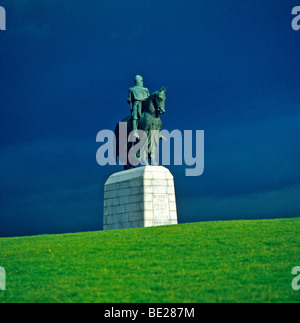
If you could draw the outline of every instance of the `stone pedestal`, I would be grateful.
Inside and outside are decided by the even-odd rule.
[[[174,184],[174,180],[172,175],[169,170],[161,166],[146,166],[113,174],[108,180],[105,185],[104,200],[104,230],[121,229],[178,224],[176,202]]]

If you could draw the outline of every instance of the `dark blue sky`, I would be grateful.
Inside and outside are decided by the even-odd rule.
[[[300,216],[300,140],[299,135],[300,33],[291,29],[292,9],[300,1],[236,0],[227,1],[181,0],[138,0],[65,1],[1,0],[0,4],[7,10],[7,31],[0,31],[0,135],[0,236],[5,236],[99,230],[102,225],[103,186],[108,176],[122,168],[109,166],[102,169],[96,162],[96,153],[99,146],[94,139],[101,129],[113,129],[116,122],[128,114],[127,94],[136,74],[142,74],[151,92],[168,85],[167,113],[162,117],[165,130],[205,130],[205,172],[200,178],[185,177],[184,167],[169,167],[175,176],[180,222],[233,219],[291,217]]]

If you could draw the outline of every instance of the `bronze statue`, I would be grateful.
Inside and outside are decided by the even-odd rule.
[[[129,97],[127,101],[130,104],[132,117],[132,127],[134,132],[134,136],[138,139],[140,139],[138,133],[138,122],[142,115],[142,103],[146,101],[149,98],[150,94],[148,89],[144,88],[143,77],[139,75],[138,74],[135,78],[135,86],[129,89]]]
[[[161,134],[162,126],[160,115],[165,113],[165,105],[167,88],[163,88],[149,96],[149,91],[143,87],[142,77],[137,76],[136,79],[137,86],[130,89],[129,103],[131,103],[132,111],[132,115],[125,118],[116,125],[115,132],[115,158],[120,160],[121,163],[125,164],[125,170],[136,167],[128,161],[128,154],[134,145],[135,140],[142,145],[136,155],[138,161],[145,165],[149,165],[149,158],[152,165],[157,167],[156,158],[160,140],[164,139]],[[119,138],[120,130],[120,123],[123,123],[127,125],[127,136],[121,143]],[[130,140],[129,134],[133,133],[134,140]],[[147,138],[140,138],[139,131],[145,137]]]

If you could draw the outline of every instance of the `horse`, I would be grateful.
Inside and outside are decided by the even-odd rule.
[[[138,131],[140,138],[136,144],[139,149],[134,152],[136,159],[135,164],[141,163],[146,166],[150,165],[148,161],[149,159],[152,166],[157,166],[156,158],[160,140],[165,138],[161,135],[162,123],[160,116],[166,112],[165,108],[166,94],[167,88],[164,88],[151,94],[147,100],[142,103],[142,115],[138,123]],[[128,116],[120,121],[115,128],[115,141],[114,145],[115,149],[115,155],[114,153],[116,163],[119,157],[120,162],[125,165],[124,167],[125,171],[136,167],[132,162],[128,161],[128,156],[135,146],[133,136],[133,120],[132,116]],[[125,125],[126,133],[125,132],[126,138],[120,138],[120,129],[121,125]]]

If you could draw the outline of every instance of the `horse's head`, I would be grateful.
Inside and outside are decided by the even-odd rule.
[[[165,108],[166,94],[167,88],[165,88],[163,87],[162,89],[154,93],[153,103],[155,108],[156,113],[159,115],[159,114],[163,114],[166,112]]]
[[[150,95],[150,96],[147,100],[143,102],[143,111],[149,113],[154,116],[158,117],[160,114],[164,114],[166,112],[165,109],[166,94],[165,94],[167,90],[168,89],[163,87],[162,89]]]

